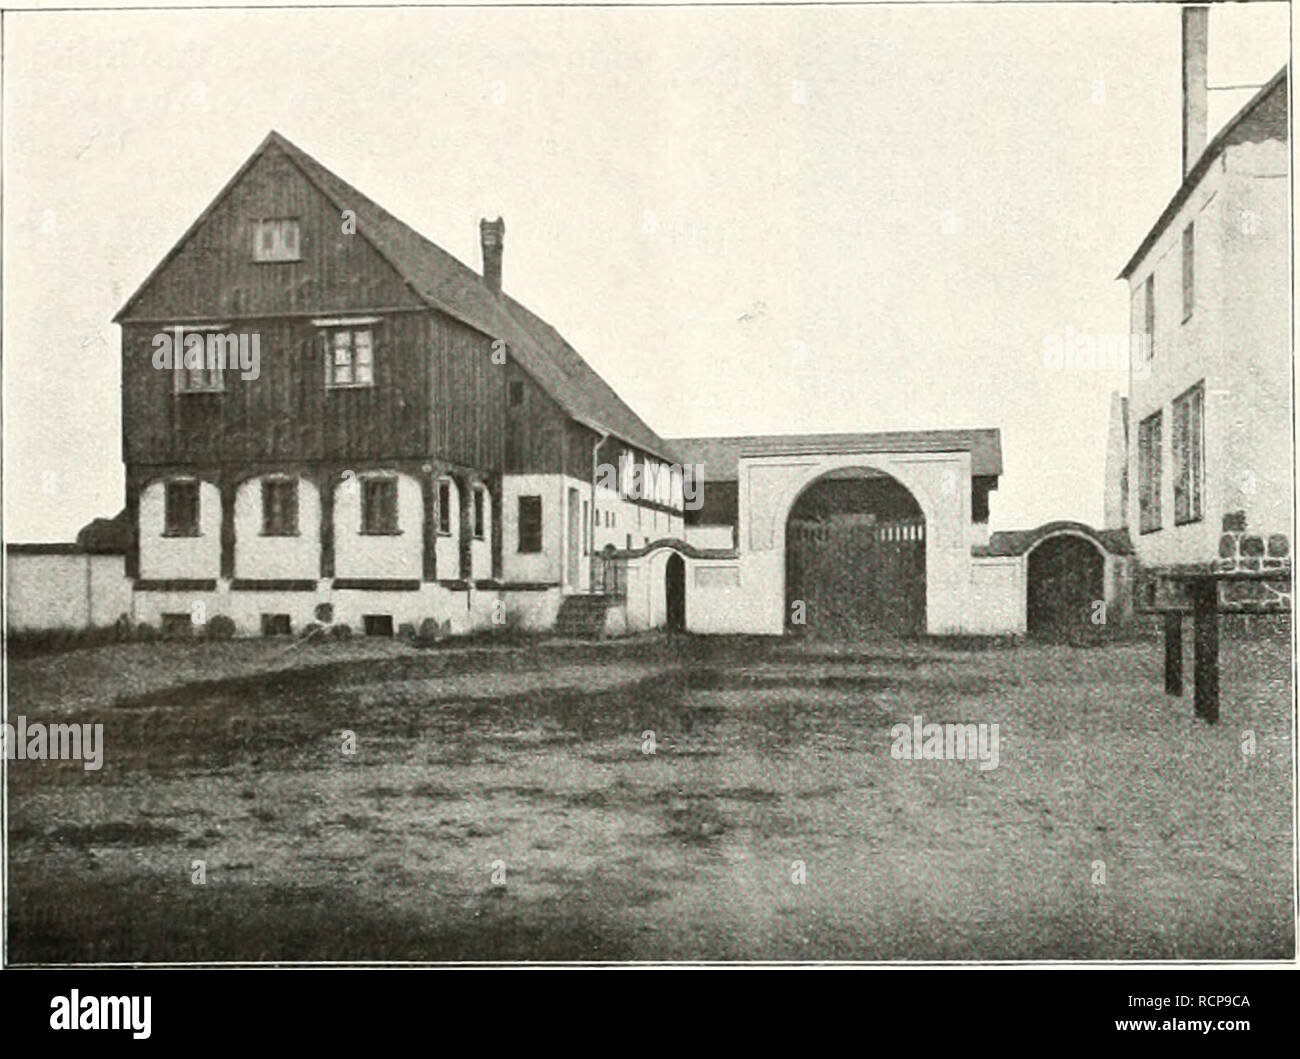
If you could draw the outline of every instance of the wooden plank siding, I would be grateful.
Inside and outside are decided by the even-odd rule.
[[[426,318],[428,330],[428,347],[433,355],[427,402],[430,426],[429,453],[452,463],[499,472],[505,461],[505,418],[506,382],[512,363],[499,364],[492,361],[493,340],[467,325],[441,313],[430,313]]]
[[[509,405],[507,396],[505,430],[504,469],[506,473],[526,473],[549,474],[560,473],[566,464],[569,417],[545,390],[511,360],[507,366],[506,379],[507,387],[519,383],[523,388],[523,403],[516,406]]]
[[[303,175],[296,165],[276,146],[256,159],[131,302],[122,319],[163,323],[215,318],[271,316],[288,313],[351,313],[382,308],[424,308],[424,304],[385,259],[360,235],[343,234],[341,214]],[[299,220],[300,260],[291,262],[254,262],[252,254],[255,222],[271,218],[295,218]]]
[[[505,365],[491,363],[492,338],[424,304],[361,235],[344,235],[338,212],[278,148],[254,161],[147,283],[122,317],[123,452],[129,465],[431,458],[488,472],[500,471],[504,457]],[[202,321],[223,324],[227,332],[260,335],[259,377],[247,380],[227,369],[224,393],[175,394],[173,373],[153,367],[154,336],[169,325]],[[374,331],[375,386],[327,389],[325,353],[312,317],[380,316]],[[253,262],[254,221],[279,216],[299,219],[301,261],[269,264]]]

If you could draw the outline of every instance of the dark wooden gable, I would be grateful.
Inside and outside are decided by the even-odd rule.
[[[277,144],[269,140],[235,177],[145,283],[119,315],[120,320],[168,321],[277,315],[287,313],[328,313],[397,308],[419,308],[424,304],[363,234],[344,234],[341,207],[323,194]],[[270,218],[298,219],[300,238],[300,261],[267,263],[253,261],[253,244],[256,222]]]

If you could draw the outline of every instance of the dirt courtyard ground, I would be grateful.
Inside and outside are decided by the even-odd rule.
[[[692,638],[419,650],[396,642],[367,640],[293,648],[279,641],[118,645],[8,662],[9,719],[104,723],[104,767],[88,772],[77,762],[8,762],[9,958],[10,962],[297,960],[674,960],[1132,958],[1288,958],[1294,953],[1290,646],[1283,637],[1224,641],[1222,722],[1213,728],[1193,720],[1190,700],[1163,695],[1159,644],[1142,641],[1087,648],[1024,645],[971,648],[923,641],[839,648],[778,641]],[[999,764],[894,758],[892,727],[922,720],[999,725]]]

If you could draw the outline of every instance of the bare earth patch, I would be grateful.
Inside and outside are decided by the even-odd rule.
[[[105,723],[104,768],[87,773],[76,763],[9,763],[10,961],[19,962],[226,960],[1281,958],[1292,955],[1290,658],[1285,640],[1224,642],[1223,721],[1211,728],[1193,720],[1189,701],[1164,697],[1158,644],[961,650],[935,642],[826,648],[772,640],[688,639],[423,651],[391,643],[325,644],[291,652],[262,643],[125,645],[10,662],[10,714]],[[1000,724],[1000,764],[984,772],[970,762],[894,760],[889,729],[919,713],[926,720]],[[1256,753],[1243,754],[1244,732],[1254,733]],[[206,883],[192,882],[195,861],[203,861]],[[345,732],[355,733],[356,753],[343,753]]]

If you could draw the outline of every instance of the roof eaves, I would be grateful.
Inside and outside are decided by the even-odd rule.
[[[145,290],[172,260],[230,191],[273,142],[283,142],[276,130],[271,130],[263,139],[254,151],[220,189],[159,262],[147,275],[112,319],[112,323],[120,323],[126,318],[129,310]]]
[[[1187,175],[1158,219],[1124,267],[1115,278],[1120,281],[1129,277],[1157,240],[1221,152],[1227,140],[1236,129],[1285,78],[1287,73],[1287,66],[1283,66],[1223,127],[1211,141]]]

